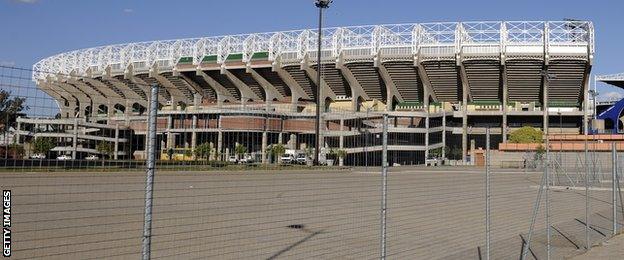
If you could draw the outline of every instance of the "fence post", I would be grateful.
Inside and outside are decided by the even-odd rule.
[[[486,185],[485,189],[486,197],[486,240],[485,256],[485,260],[490,260],[490,225],[491,221],[490,216],[490,130],[489,126],[486,130],[486,159],[485,157],[486,182],[485,180]]]
[[[149,112],[148,116],[147,143],[147,160],[146,165],[147,169],[146,173],[145,202],[145,206],[144,227],[142,241],[142,260],[149,260],[151,251],[151,238],[152,216],[153,183],[154,182],[156,146],[156,124],[158,104],[158,85],[152,85],[151,87]]]
[[[586,250],[589,250],[590,246],[589,235],[589,177],[590,171],[589,164],[588,141],[588,136],[586,132],[585,137],[584,149],[585,157],[586,172],[585,177],[585,212],[585,234]]]
[[[546,161],[544,169],[544,173],[546,177],[545,206],[546,223],[547,233],[547,243],[546,247],[547,255],[546,259],[549,260],[551,255],[551,238],[550,215],[550,199],[549,195],[550,191],[550,167],[551,163],[549,137],[547,132],[546,135],[545,141],[546,149]]]
[[[612,145],[612,207],[613,229],[612,234],[615,235],[617,234],[617,198],[616,193],[618,180],[617,182],[617,162],[618,158],[617,153],[616,142],[613,142]]]
[[[387,170],[388,166],[387,157],[387,144],[388,122],[388,115],[384,113],[383,117],[382,130],[383,131],[382,136],[382,190],[381,213],[381,250],[380,259],[385,260],[386,258],[386,221],[387,199]]]

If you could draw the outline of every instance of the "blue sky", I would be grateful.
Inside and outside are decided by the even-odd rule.
[[[154,0],[0,0],[0,64],[29,68],[38,60],[60,52],[102,45],[139,41],[285,30],[316,27],[317,12],[313,5],[313,0],[275,0],[271,1],[245,0],[218,1],[214,0],[178,0],[174,1]],[[599,74],[624,73],[624,57],[621,46],[624,42],[624,1],[618,0],[568,1],[526,0],[503,1],[499,0],[442,1],[390,0],[336,0],[327,12],[325,26],[330,26],[447,21],[550,20],[561,20],[566,17],[594,21],[596,36],[596,52],[593,72]],[[598,85],[601,93],[613,92],[624,93],[619,89]]]

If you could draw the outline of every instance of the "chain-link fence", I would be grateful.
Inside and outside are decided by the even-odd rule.
[[[574,255],[622,230],[623,217],[619,178],[612,178],[622,168],[620,152],[624,149],[617,136],[589,136],[586,147],[559,153],[556,138],[543,145],[543,152],[517,152],[513,156],[485,148],[470,151],[471,160],[486,166],[461,165],[461,158],[453,134],[457,127],[451,112],[435,111],[386,112],[372,101],[359,111],[347,111],[336,105],[328,105],[321,114],[320,149],[316,149],[314,104],[310,102],[235,102],[220,100],[206,87],[202,96],[176,87],[185,76],[150,74],[84,77],[58,74],[54,80],[34,83],[28,69],[0,67],[2,122],[0,177],[2,189],[11,191],[11,252],[15,259],[123,259],[139,257],[185,259],[518,259],[562,258]],[[152,126],[148,125],[151,108],[157,107]],[[492,142],[499,139],[479,136]]]

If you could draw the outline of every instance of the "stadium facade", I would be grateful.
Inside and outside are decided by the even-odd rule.
[[[380,151],[380,142],[363,143],[351,139],[361,135],[364,128],[369,134],[381,131],[380,115],[387,114],[390,120],[389,132],[394,134],[389,141],[390,161],[400,163],[422,163],[432,149],[457,146],[462,152],[462,159],[466,160],[472,141],[483,147],[485,128],[491,128],[494,143],[504,142],[511,131],[526,125],[570,133],[587,131],[588,82],[594,53],[594,32],[592,23],[584,21],[514,22],[477,22],[380,25],[328,28],[323,30],[321,61],[321,83],[317,82],[317,35],[315,29],[135,43],[105,46],[62,53],[42,60],[34,65],[33,77],[40,89],[58,101],[61,120],[20,119],[20,141],[47,134],[24,130],[41,128],[41,124],[59,124],[71,142],[58,151],[70,151],[77,159],[93,150],[95,137],[102,138],[99,129],[109,129],[107,140],[115,143],[115,158],[139,158],[144,151],[146,116],[150,85],[159,84],[159,127],[160,149],[179,147],[195,148],[199,143],[210,141],[222,153],[231,152],[236,142],[248,146],[248,151],[257,150],[266,161],[266,146],[277,143],[286,144],[295,149],[313,145],[315,102],[321,102],[323,147],[346,149],[347,161],[353,162],[365,152]],[[238,140],[238,133],[252,134],[257,137]],[[316,89],[320,84],[322,95],[316,96]]]

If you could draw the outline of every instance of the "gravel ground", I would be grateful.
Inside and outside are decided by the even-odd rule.
[[[308,171],[304,170],[267,172],[259,171],[221,173],[211,172],[158,172],[155,179],[152,259],[378,259],[380,254],[381,177],[374,167],[341,171]],[[0,173],[0,187],[12,190],[13,216],[13,259],[136,259],[140,257],[144,212],[144,172],[93,173],[58,173]],[[387,243],[387,259],[478,259],[485,253],[485,176],[482,169],[469,167],[439,168],[397,167],[390,170],[388,180]],[[495,169],[491,179],[491,259],[518,259],[522,244],[521,236],[526,237],[541,174]],[[551,193],[551,224],[558,229],[553,240],[553,257],[560,258],[578,254],[584,242],[585,190],[555,189]],[[540,258],[545,240],[544,206],[542,202],[531,246],[532,253]],[[610,191],[591,191],[591,214],[608,212]],[[590,232],[592,243],[598,243],[605,238],[597,227]],[[592,225],[603,225],[597,220],[599,216],[592,215]]]

